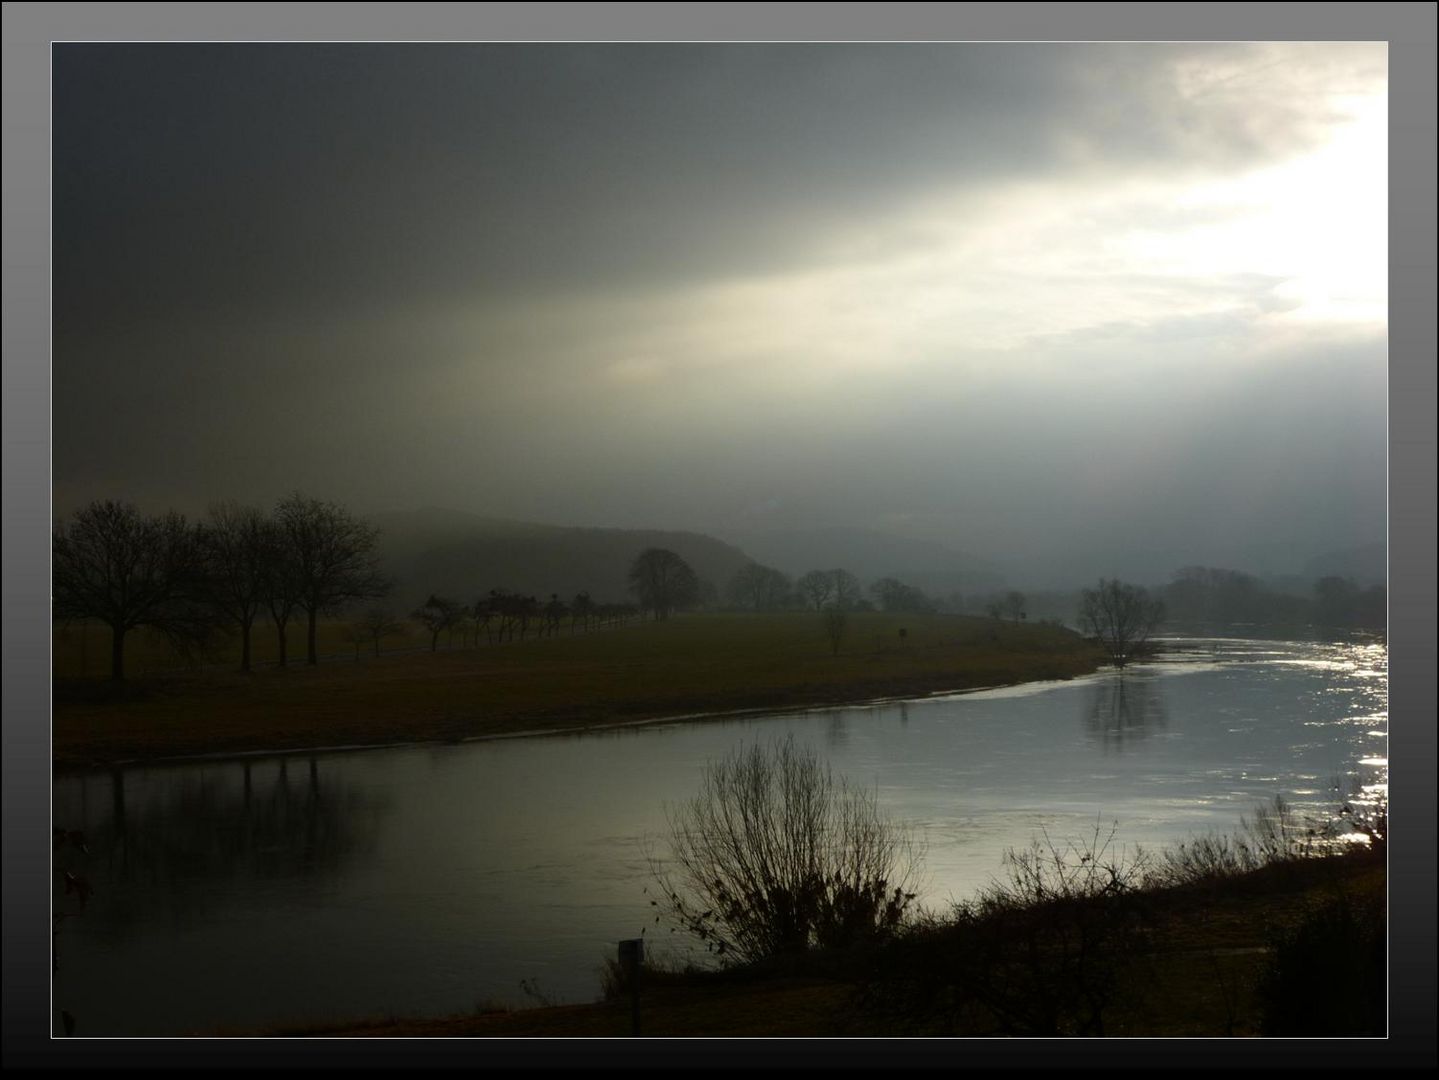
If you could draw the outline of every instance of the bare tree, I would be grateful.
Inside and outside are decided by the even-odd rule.
[[[240,671],[249,672],[252,666],[251,636],[254,622],[266,602],[272,563],[276,554],[275,527],[262,510],[225,500],[212,506],[205,535],[210,551],[210,597],[217,610],[238,629],[241,641]]]
[[[262,568],[264,576],[262,598],[277,634],[277,664],[284,669],[288,664],[288,623],[299,605],[300,585],[296,564],[285,534],[277,520],[271,518],[269,533],[269,554]]]
[[[357,621],[357,625],[363,628],[366,640],[372,643],[374,656],[379,657],[381,650],[381,642],[383,638],[398,635],[404,633],[404,624],[387,608],[373,607],[367,610]]]
[[[505,590],[492,589],[486,599],[476,609],[477,616],[488,626],[491,621],[495,622],[495,633],[492,641],[501,642],[513,637],[513,631],[518,615],[518,609],[522,598]]]
[[[521,641],[525,640],[532,621],[540,618],[542,611],[541,607],[536,597],[530,596],[516,595],[512,600],[514,617],[518,621]]]
[[[559,598],[557,594],[551,594],[550,598],[543,608],[544,624],[544,633],[553,636],[559,632],[560,622],[568,613],[568,608]]]
[[[479,626],[470,608],[466,607],[461,614],[451,629],[451,636],[456,630],[460,634],[462,648],[470,648],[472,641],[478,646]]]
[[[667,619],[673,611],[691,606],[699,597],[699,581],[693,569],[676,553],[667,549],[651,548],[640,553],[632,564],[628,575],[630,590],[634,592],[642,608],[652,611],[657,620]]]
[[[342,640],[354,646],[354,662],[359,663],[361,647],[369,641],[369,635],[368,630],[364,623],[363,618],[358,617],[346,623],[341,632]]]
[[[920,613],[933,612],[933,605],[918,588],[903,583],[892,577],[886,577],[872,584],[870,589],[882,609],[887,612]]]
[[[124,680],[124,644],[128,631],[144,626],[158,631],[178,647],[189,648],[203,642],[213,625],[213,613],[205,603],[209,553],[203,530],[173,512],[157,518],[143,517],[133,505],[109,500],[97,501],[76,513],[70,523],[57,526],[52,538],[52,590],[54,615],[59,619],[96,618],[111,629],[111,679]]]
[[[313,665],[318,662],[316,631],[318,616],[338,610],[352,601],[376,598],[387,594],[390,585],[379,572],[375,553],[379,534],[373,526],[358,519],[338,505],[295,493],[282,500],[275,513],[284,539],[286,562],[291,570],[297,604],[307,615],[307,662]]]
[[[796,590],[805,601],[813,606],[816,611],[822,611],[835,588],[831,571],[812,570],[801,576],[796,583]]]
[[[431,652],[436,651],[438,638],[441,633],[453,627],[465,614],[464,604],[457,601],[431,594],[423,605],[414,612],[411,617],[420,622],[431,633]]]
[[[823,620],[826,633],[831,645],[833,655],[837,655],[840,647],[846,635],[848,624],[848,614],[844,609],[836,605],[832,605],[823,611]]]
[[[826,572],[830,577],[835,605],[845,610],[855,610],[863,601],[863,591],[858,578],[848,570],[837,568]]]
[[[784,607],[788,603],[791,591],[791,583],[786,574],[774,568],[751,562],[741,568],[730,582],[729,593],[732,601],[757,611],[772,610]]]
[[[1021,621],[1025,619],[1026,598],[1024,594],[1016,590],[1009,590],[1005,595],[1003,602],[1003,611],[1013,621]]]
[[[914,896],[917,856],[906,833],[883,819],[872,794],[835,779],[811,748],[797,746],[792,737],[780,744],[742,749],[707,768],[700,793],[669,815],[672,863],[653,865],[670,916],[722,956],[744,962],[821,947],[843,946],[882,937],[898,929]]]
[[[576,596],[570,606],[571,620],[571,631],[573,632],[575,621],[580,620],[584,629],[588,632],[590,625],[590,621],[595,612],[595,606],[588,592],[580,592]]]
[[[1081,625],[1105,650],[1114,666],[1122,669],[1143,646],[1163,617],[1163,604],[1150,596],[1144,587],[1101,578],[1097,589],[1083,591],[1079,616]]]

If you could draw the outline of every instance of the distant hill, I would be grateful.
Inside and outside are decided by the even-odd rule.
[[[750,553],[757,561],[796,576],[814,569],[845,568],[858,576],[863,584],[891,575],[932,595],[1003,588],[1005,579],[992,564],[937,543],[912,539],[876,531],[848,528],[824,528],[756,533],[727,532],[724,537]]]
[[[1385,543],[1372,543],[1356,547],[1327,553],[1308,560],[1302,568],[1302,573],[1311,583],[1321,578],[1332,576],[1351,579],[1361,587],[1387,583],[1387,551]]]
[[[738,548],[706,535],[682,531],[610,529],[558,526],[491,518],[456,511],[435,509],[374,515],[370,518],[381,530],[382,567],[397,583],[389,604],[399,611],[410,611],[433,592],[471,603],[496,588],[542,597],[555,593],[567,601],[583,590],[599,603],[631,601],[625,577],[633,560],[644,548],[661,547],[675,551],[693,567],[699,578],[722,588],[751,558]]]

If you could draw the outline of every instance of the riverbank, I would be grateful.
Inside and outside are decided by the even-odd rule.
[[[667,718],[822,707],[1079,676],[1095,671],[1105,662],[1096,647],[1061,627],[962,616],[851,614],[839,650],[834,652],[818,614],[785,613],[770,615],[692,615],[589,634],[564,634],[515,642],[258,670],[248,675],[227,671],[170,672],[116,686],[103,679],[57,679],[53,699],[53,762],[59,770],[197,756],[279,752],[578,731]]]
[[[1341,1035],[1383,1034],[1383,930],[1363,921],[1383,918],[1386,877],[1384,852],[1360,849],[1347,854],[1286,861],[1244,874],[1212,877],[1141,891],[1123,910],[1088,923],[1091,933],[1108,928],[1110,951],[1090,957],[1087,983],[1078,953],[1065,954],[1066,963],[1012,971],[1013,989],[1026,991],[1025,1004],[1060,1003],[1069,992],[1087,1003],[1103,997],[1101,1034],[1111,1037],[1244,1037],[1264,1034]],[[961,951],[973,946],[943,922],[917,932],[887,956],[827,957],[790,971],[645,972],[640,985],[640,1034],[655,1037],[777,1037],[966,1036],[1041,1034],[1012,1027],[1023,1010],[1002,1017],[967,993]],[[471,1014],[430,1018],[376,1018],[339,1025],[295,1026],[247,1034],[343,1037],[612,1037],[632,1034],[631,997],[621,989],[602,1002],[518,1010],[480,1009]],[[996,939],[996,955],[1026,956],[1022,927],[1032,924],[1011,918],[1004,926],[982,925],[971,929]],[[1124,950],[1116,949],[1119,917],[1134,919]],[[1037,905],[1027,911],[1054,927],[1056,915]],[[1357,929],[1368,941],[1357,951],[1347,949]],[[1336,925],[1337,911],[1360,921]],[[989,998],[1002,1004],[1004,986]]]

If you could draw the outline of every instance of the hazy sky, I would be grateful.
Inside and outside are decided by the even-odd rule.
[[[220,496],[268,504],[294,487],[369,511],[438,506],[567,524],[660,526],[721,532],[848,524],[933,540],[1000,562],[1018,582],[1153,575],[1190,563],[1283,571],[1312,554],[1384,539],[1386,432],[1386,53],[1383,44],[1249,45],[61,45],[54,48],[54,484],[57,514],[104,495],[194,512]]]

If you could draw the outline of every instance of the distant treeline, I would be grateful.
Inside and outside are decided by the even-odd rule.
[[[1387,623],[1387,590],[1381,585],[1362,587],[1346,577],[1328,576],[1313,581],[1305,591],[1270,586],[1257,577],[1236,570],[1193,566],[1174,571],[1168,583],[1149,590],[1164,606],[1164,626],[1172,630],[1190,627],[1197,629],[1240,624],[1288,628],[1383,629]],[[938,609],[999,616],[1005,608],[1019,601],[1027,610],[1027,616],[1073,622],[1079,603],[1079,592],[1049,591],[1025,595],[1011,591],[1007,593],[977,594],[963,598],[951,595]]]
[[[849,610],[982,615],[1009,621],[1041,620],[1074,623],[1081,604],[1081,590],[1027,593],[1013,589],[967,594],[930,595],[894,577],[881,578],[863,589],[854,575],[845,570],[812,571],[794,580],[775,569],[751,562],[734,577],[722,594],[722,605],[731,609],[762,611],[838,608]],[[1168,626],[1251,624],[1302,627],[1381,629],[1387,624],[1387,590],[1381,585],[1362,587],[1346,577],[1328,576],[1315,580],[1308,594],[1273,588],[1251,575],[1235,570],[1192,566],[1175,571],[1169,584],[1150,590],[1163,604]]]
[[[1338,628],[1383,629],[1387,624],[1387,590],[1382,584],[1362,588],[1347,577],[1327,576],[1314,581],[1309,596],[1271,589],[1255,577],[1238,571],[1203,567],[1187,567],[1175,572],[1164,592],[1168,621],[1207,624],[1243,623]]]
[[[60,621],[96,619],[112,629],[111,678],[124,679],[124,643],[130,630],[145,628],[159,632],[183,653],[206,652],[214,636],[240,637],[240,669],[251,669],[251,635],[258,620],[266,618],[276,632],[280,667],[287,663],[289,625],[304,616],[307,662],[317,664],[317,620],[352,612],[344,634],[357,656],[363,644],[380,653],[382,639],[407,632],[405,621],[392,609],[374,604],[390,594],[394,583],[379,571],[378,530],[338,505],[295,492],[268,511],[231,502],[216,504],[203,521],[191,522],[175,513],[145,518],[130,504],[98,500],[57,526],[53,535],[52,588],[54,615]],[[977,595],[932,597],[891,575],[865,586],[844,568],[814,569],[796,578],[754,561],[740,567],[722,590],[701,578],[675,551],[651,546],[634,557],[625,580],[637,604],[595,602],[586,590],[565,601],[555,592],[545,599],[496,587],[474,601],[433,594],[406,618],[424,627],[435,650],[441,634],[494,643],[616,626],[638,616],[664,620],[673,612],[697,609],[785,611],[985,614],[996,619],[1070,622],[1078,617],[1080,592],[1027,595],[1017,590]],[[1317,579],[1309,596],[1271,589],[1252,576],[1233,570],[1186,566],[1156,593],[1169,627],[1243,623],[1338,628],[1383,628],[1387,620],[1387,595],[1384,586],[1363,587],[1334,575]]]

